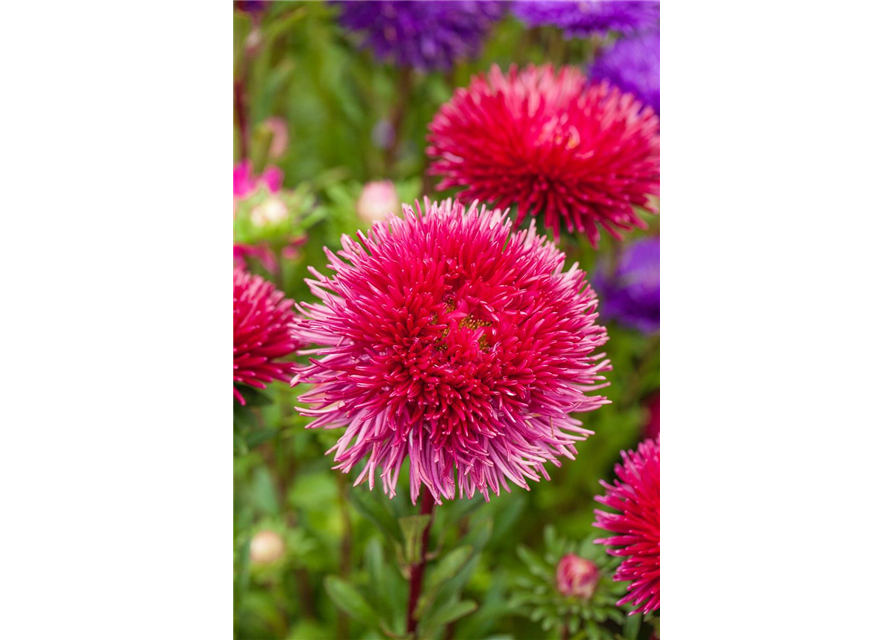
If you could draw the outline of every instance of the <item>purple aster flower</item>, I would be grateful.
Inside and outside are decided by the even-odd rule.
[[[551,1],[518,1],[513,4],[513,11],[520,20],[531,27],[551,25],[562,29],[568,37],[585,37],[595,33],[603,34],[612,31],[628,34],[644,30],[649,30],[659,25],[660,4],[656,1],[620,1],[588,0],[578,1],[555,0]]]
[[[341,24],[351,31],[365,32],[366,37],[361,46],[373,50],[379,59],[424,70],[448,70],[457,59],[476,55],[491,24],[502,16],[504,7],[500,1],[395,1],[337,2],[342,8]]]
[[[659,68],[660,48],[660,31],[654,31],[635,38],[625,38],[620,40],[593,64],[590,71],[591,78],[596,82],[605,79],[625,92],[633,93],[659,114],[660,96],[660,72]]]
[[[236,9],[254,16],[258,16],[266,10],[269,0],[238,0],[233,2]]]
[[[655,237],[638,240],[626,246],[614,273],[610,273],[606,265],[602,264],[594,277],[594,287],[600,297],[600,315],[603,320],[615,320],[622,324],[633,327],[644,333],[658,332],[660,324],[660,237]]]

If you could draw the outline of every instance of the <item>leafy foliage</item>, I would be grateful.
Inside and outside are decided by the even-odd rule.
[[[513,610],[540,624],[543,630],[566,629],[567,637],[584,637],[590,640],[612,640],[624,622],[626,610],[616,607],[615,603],[625,592],[624,585],[613,582],[613,574],[619,562],[590,540],[577,543],[557,536],[553,526],[546,526],[544,533],[545,552],[542,557],[521,544],[518,548],[518,554],[527,570],[516,577],[514,593],[510,603]],[[556,573],[559,562],[566,554],[573,554],[594,562],[599,572],[598,583],[590,599],[562,594],[556,587]]]

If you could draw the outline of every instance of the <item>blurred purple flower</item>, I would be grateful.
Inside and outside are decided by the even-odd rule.
[[[654,333],[660,330],[660,238],[645,238],[627,245],[614,273],[610,274],[606,264],[602,264],[594,276],[594,287],[600,298],[600,316],[602,320],[615,320],[621,324],[633,327],[644,333]]]
[[[656,1],[647,1],[555,0],[553,1],[518,1],[513,3],[513,11],[520,20],[530,27],[551,25],[562,29],[567,37],[585,37],[595,33],[603,34],[612,31],[628,34],[644,30],[649,30],[659,25],[660,4]]]
[[[625,92],[633,93],[645,104],[652,107],[656,113],[660,114],[660,71],[659,67],[660,51],[660,31],[654,31],[638,37],[621,39],[592,65],[590,74],[593,81],[607,80]]]
[[[258,16],[265,11],[270,0],[236,0],[234,3],[234,7],[238,10],[256,16]]]
[[[448,70],[457,59],[476,55],[491,24],[502,16],[505,4],[497,1],[427,1],[410,0],[400,1],[333,2],[342,7],[341,23],[346,29],[366,33],[362,46],[373,51],[379,59],[423,70]]]

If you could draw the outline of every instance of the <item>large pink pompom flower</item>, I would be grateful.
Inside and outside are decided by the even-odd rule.
[[[464,198],[478,199],[499,208],[518,207],[518,221],[542,213],[546,225],[558,236],[561,219],[570,231],[583,231],[594,246],[599,242],[599,226],[618,239],[621,231],[646,226],[636,211],[635,206],[656,213],[651,197],[659,195],[660,169],[659,119],[651,108],[606,83],[590,85],[580,70],[565,66],[555,73],[551,66],[537,67],[532,65],[520,72],[513,66],[506,76],[495,65],[489,73],[474,77],[468,89],[458,89],[450,101],[440,108],[430,126],[428,155],[435,159],[429,173],[444,176],[437,188],[461,187]]]
[[[607,550],[609,554],[624,558],[614,577],[614,581],[630,581],[627,595],[617,602],[619,606],[631,602],[638,607],[633,613],[650,612],[660,608],[660,439],[642,441],[636,451],[622,452],[623,464],[616,465],[615,472],[618,478],[613,486],[602,480],[601,484],[607,489],[606,496],[596,496],[595,500],[620,512],[612,513],[599,509],[595,510],[596,518],[594,526],[619,534],[594,541],[617,548]]]
[[[312,269],[315,280],[307,280],[321,304],[303,304],[297,334],[305,342],[322,346],[292,381],[316,386],[298,399],[312,406],[299,411],[316,419],[309,427],[347,428],[334,448],[336,468],[346,473],[367,457],[356,484],[367,480],[371,489],[379,471],[385,490],[393,497],[402,463],[408,456],[411,499],[415,502],[424,483],[437,501],[461,497],[510,489],[506,480],[528,489],[527,480],[539,481],[539,473],[549,479],[543,463],[576,455],[574,443],[590,434],[570,413],[594,410],[609,401],[585,393],[607,386],[603,374],[611,368],[603,353],[593,353],[608,340],[605,328],[597,324],[597,298],[576,264],[563,273],[565,255],[530,229],[514,234],[506,214],[473,205],[468,209],[451,201],[429,203],[426,198],[424,211],[403,205],[404,219],[393,216],[374,224],[368,235],[358,233],[359,242],[343,235],[341,252],[326,251],[335,274],[329,278]]]
[[[266,388],[265,383],[275,380],[288,381],[293,373],[293,364],[282,359],[291,354],[298,348],[299,342],[293,335],[295,315],[293,301],[288,299],[269,282],[259,276],[251,274],[239,268],[233,269],[233,390],[235,398],[244,406],[246,400],[236,387],[237,383],[262,389]]]

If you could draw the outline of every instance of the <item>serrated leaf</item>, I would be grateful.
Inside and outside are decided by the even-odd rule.
[[[413,515],[400,518],[398,522],[403,535],[404,542],[404,553],[405,561],[410,564],[418,564],[421,560],[423,551],[421,547],[421,540],[425,529],[431,520],[431,515]]]
[[[522,560],[533,574],[547,581],[551,581],[553,577],[552,569],[541,559],[531,551],[522,545],[518,546],[518,554]]]
[[[379,618],[375,611],[362,595],[352,586],[342,579],[334,576],[328,576],[325,580],[324,586],[327,593],[336,606],[353,618],[369,627],[376,629],[379,625]]]

